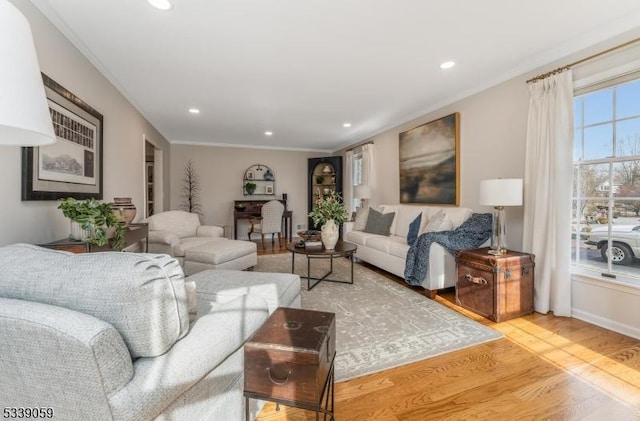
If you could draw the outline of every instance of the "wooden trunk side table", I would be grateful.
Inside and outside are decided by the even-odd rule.
[[[249,398],[266,400],[285,405],[315,411],[318,421],[320,412],[334,420],[334,368],[335,346],[335,313],[330,313],[292,308],[280,307],[273,312],[262,326],[244,345],[244,392],[246,407],[246,419],[249,421]]]
[[[534,306],[533,300],[534,288],[534,255],[509,250],[506,254],[495,256],[488,253],[488,247],[480,249],[461,251],[456,254],[457,271],[456,294],[456,301],[458,305],[497,322],[501,322],[513,318],[532,313]]]

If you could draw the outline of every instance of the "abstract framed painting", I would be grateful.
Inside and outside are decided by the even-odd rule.
[[[400,133],[399,138],[399,159],[400,203],[412,203],[450,205],[459,206],[459,128],[460,120],[459,113],[455,113]]]
[[[44,74],[42,74],[47,100],[57,142],[51,145],[36,147],[22,147],[22,201],[43,200],[55,200],[66,197],[81,199],[93,198],[102,199],[103,191],[103,116],[79,98]]]

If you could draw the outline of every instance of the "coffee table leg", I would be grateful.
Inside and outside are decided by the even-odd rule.
[[[292,252],[292,266],[291,273],[293,274],[295,271],[295,254],[296,253]]]

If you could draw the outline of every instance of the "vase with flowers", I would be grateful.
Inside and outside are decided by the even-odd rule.
[[[315,227],[321,226],[321,237],[323,245],[326,249],[330,250],[334,249],[339,237],[339,225],[348,219],[345,206],[341,196],[339,193],[332,192],[330,195],[319,195],[315,201],[313,209],[308,215],[312,220]]]

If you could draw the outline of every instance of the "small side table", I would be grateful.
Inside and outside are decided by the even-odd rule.
[[[456,301],[458,305],[496,322],[500,322],[534,312],[533,311],[534,277],[535,255],[511,250],[501,255],[494,255],[488,254],[489,247],[479,249],[460,251],[456,254],[457,271],[456,294]]]
[[[72,240],[66,239],[61,239],[45,244],[39,244],[39,246],[54,249],[72,252],[75,253],[85,253],[109,251],[114,251],[110,245],[101,246],[97,246],[87,241]],[[127,228],[125,235],[125,239],[127,246],[144,240],[144,252],[148,252],[148,224],[144,223],[132,223]]]
[[[289,406],[315,411],[317,421],[320,413],[334,421],[334,369],[335,347],[335,313],[330,313],[292,308],[280,307],[273,312],[265,322],[244,345],[244,392],[246,409],[246,420],[250,421],[249,398],[262,399]]]

